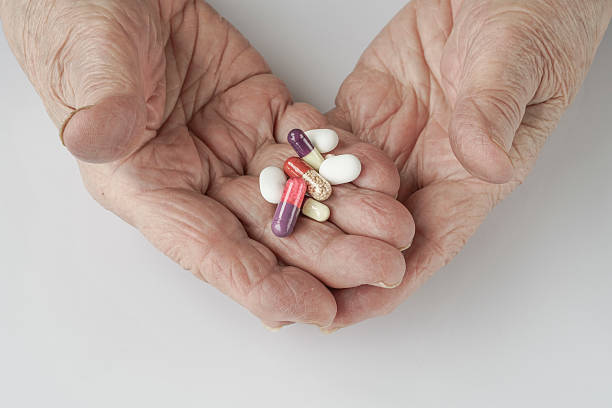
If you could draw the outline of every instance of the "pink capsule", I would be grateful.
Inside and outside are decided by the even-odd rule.
[[[278,237],[287,237],[292,233],[300,213],[300,209],[304,199],[305,194],[307,190],[307,185],[303,178],[292,178],[287,181],[280,202],[277,207],[271,226],[272,232]]]

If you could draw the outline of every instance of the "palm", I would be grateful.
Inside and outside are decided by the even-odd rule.
[[[284,83],[270,73],[266,63],[240,34],[203,2],[190,2],[161,31],[170,31],[170,36],[165,49],[152,50],[151,72],[144,80],[144,87],[151,90],[147,96],[147,130],[143,145],[125,160],[105,165],[80,164],[86,185],[97,200],[138,228],[161,250],[185,267],[239,301],[273,327],[288,321],[312,322],[322,325],[330,323],[336,312],[335,300],[326,286],[339,288],[383,282],[393,284],[401,280],[405,269],[398,249],[412,241],[413,225],[409,212],[391,198],[397,191],[397,172],[381,151],[365,143],[356,143],[348,132],[341,132],[341,149],[347,149],[363,158],[364,171],[357,183],[364,191],[351,186],[336,187],[334,197],[327,202],[333,213],[331,222],[322,224],[309,220],[300,221],[293,236],[283,240],[274,237],[268,227],[275,209],[259,197],[257,176],[264,167],[271,165],[281,166],[285,158],[292,155],[292,150],[283,140],[289,129],[326,127],[326,118],[308,105],[293,104]],[[398,223],[404,227],[401,232],[393,232],[385,226]],[[353,216],[370,221],[358,224]]]
[[[416,233],[413,245],[405,254],[407,268],[404,283],[398,288],[391,291],[382,291],[375,288],[358,288],[338,291],[338,316],[333,326],[341,327],[391,310],[428,277],[447,263],[454,257],[497,202],[510,193],[524,178],[535,160],[535,154],[555,121],[542,119],[556,116],[556,108],[543,104],[529,107],[510,153],[515,167],[515,178],[508,184],[496,185],[483,182],[468,173],[454,155],[449,141],[448,126],[454,101],[452,91],[452,61],[446,71],[441,71],[441,58],[453,25],[454,1],[447,0],[439,2],[415,1],[403,9],[379,35],[362,56],[354,71],[343,84],[337,99],[337,108],[329,114],[331,120],[359,137],[380,147],[395,163],[400,173],[401,181],[399,199],[412,212],[416,225]]]

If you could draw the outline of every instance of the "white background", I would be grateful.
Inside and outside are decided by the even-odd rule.
[[[584,87],[544,150],[530,179],[493,212],[459,256],[392,314],[327,336],[312,327],[292,327],[270,334],[251,315],[212,288],[200,283],[151,247],[135,230],[97,205],[82,187],[75,163],[59,143],[57,133],[2,37],[0,48],[0,407],[379,407],[612,407],[612,131],[612,33],[608,33]],[[332,106],[336,90],[366,45],[400,7],[404,1],[275,1],[218,0],[211,2],[251,40],[298,99],[310,101],[324,111]]]

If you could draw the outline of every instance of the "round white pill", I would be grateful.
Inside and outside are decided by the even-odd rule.
[[[331,129],[313,129],[315,130],[306,131],[305,133],[310,140],[320,153],[326,153],[331,151],[336,148],[339,142],[339,138],[337,133]]]
[[[273,204],[277,204],[280,202],[287,178],[283,170],[277,167],[271,166],[262,170],[259,177],[260,192],[263,198],[268,202]]]
[[[334,185],[349,183],[353,181],[359,177],[362,168],[360,160],[355,155],[350,154],[337,155],[339,156],[328,155],[321,165],[318,173],[331,184]]]

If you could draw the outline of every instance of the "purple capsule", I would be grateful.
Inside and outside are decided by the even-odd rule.
[[[294,149],[300,158],[303,160],[316,170],[318,170],[324,159],[321,154],[302,130],[298,129],[294,129],[289,134],[287,139],[289,143]]]

